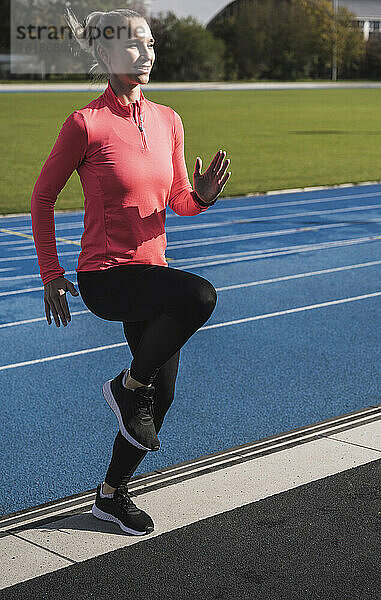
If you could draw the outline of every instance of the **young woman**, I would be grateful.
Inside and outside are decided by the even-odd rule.
[[[148,451],[156,451],[161,447],[157,436],[166,413],[173,400],[181,346],[210,318],[217,301],[216,289],[208,280],[189,272],[169,267],[165,258],[166,239],[165,220],[167,204],[179,215],[197,215],[215,203],[230,176],[226,152],[217,152],[205,173],[201,173],[201,159],[197,157],[191,189],[184,158],[184,133],[181,118],[172,108],[149,101],[143,94],[140,86],[147,83],[155,57],[152,33],[146,20],[137,12],[126,9],[90,13],[81,26],[70,9],[66,9],[66,19],[82,48],[92,53],[95,61],[89,72],[104,74],[108,82],[105,92],[67,117],[36,182],[31,199],[32,227],[44,290],[45,315],[50,325],[52,313],[57,328],[71,320],[65,293],[78,294],[73,283],[62,276],[65,270],[59,265],[55,240],[54,207],[57,196],[75,169],[79,174],[85,197],[84,231],[78,260],[77,279],[81,297],[90,311],[102,319],[122,322],[125,336],[133,356],[132,364],[103,385],[103,395],[118,419],[119,427],[105,481],[98,485],[92,513],[98,518],[118,523],[122,530],[138,536],[154,530],[152,518],[132,503],[127,484]]]

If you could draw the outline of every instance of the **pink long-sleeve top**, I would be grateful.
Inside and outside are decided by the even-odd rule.
[[[140,87],[140,99],[126,105],[122,105],[108,81],[106,91],[82,108],[74,111],[65,120],[50,154],[46,160],[34,187],[31,199],[32,228],[43,285],[65,273],[58,260],[55,235],[54,206],[58,195],[75,169],[78,173],[84,191],[84,229],[76,271],[104,270],[114,266],[132,264],[151,264],[169,267],[164,255],[167,244],[165,228],[166,208],[167,204],[179,215],[196,215],[207,209],[189,182],[184,155],[184,130],[180,115],[170,107],[147,100]]]

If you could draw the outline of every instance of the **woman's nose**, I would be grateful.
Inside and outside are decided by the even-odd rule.
[[[146,58],[150,59],[150,52],[149,48],[143,48],[141,51],[141,56]]]

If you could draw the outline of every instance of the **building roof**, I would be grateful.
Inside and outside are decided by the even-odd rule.
[[[339,0],[339,5],[347,7],[350,11],[354,13],[359,17],[370,18],[374,17],[377,18],[381,18],[381,4],[380,0]]]

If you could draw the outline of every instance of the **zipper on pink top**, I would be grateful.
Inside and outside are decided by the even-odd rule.
[[[135,116],[135,120],[139,129],[140,130],[144,149],[148,149],[146,134],[143,124],[140,112],[138,113],[139,119],[139,124]],[[134,102],[134,111],[135,113],[135,108],[136,106]]]

